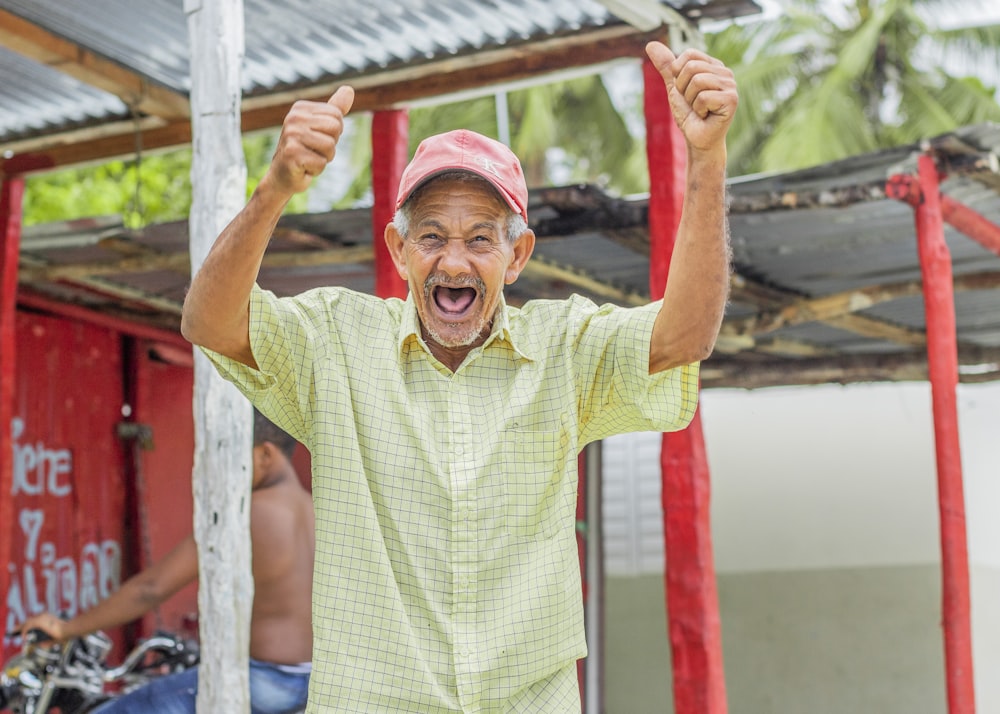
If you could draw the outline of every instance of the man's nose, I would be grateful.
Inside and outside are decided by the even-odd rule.
[[[464,240],[448,240],[443,247],[439,258],[438,265],[439,270],[450,275],[458,275],[468,273],[468,263],[467,248]]]

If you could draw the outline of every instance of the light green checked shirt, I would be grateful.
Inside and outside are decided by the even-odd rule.
[[[692,417],[697,403],[697,364],[648,376],[649,341],[659,302],[640,308],[599,307],[579,296],[563,301],[532,301],[519,310],[503,304],[487,343],[473,350],[454,374],[435,359],[422,340],[413,300],[382,299],[340,288],[323,288],[285,299],[255,287],[251,297],[250,340],[259,371],[209,352],[220,371],[240,388],[261,411],[310,448],[317,534],[313,603],[314,648],[308,713],[362,713],[529,712],[533,714],[580,713],[575,661],[586,655],[580,575],[575,533],[578,452],[588,442],[623,432],[682,429]]]

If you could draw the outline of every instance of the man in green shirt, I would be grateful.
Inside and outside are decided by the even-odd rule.
[[[729,253],[725,206],[725,137],[738,101],[732,73],[715,59],[690,49],[677,58],[662,44],[651,42],[646,52],[665,80],[674,117],[687,140],[688,170],[685,201],[664,299],[641,308],[600,307],[582,298],[530,302],[519,310],[505,305],[503,285],[514,282],[533,252],[534,235],[527,225],[527,190],[517,157],[499,143],[468,131],[449,132],[423,141],[402,177],[395,216],[384,235],[396,268],[411,288],[407,300],[383,299],[332,286],[281,299],[254,284],[269,237],[289,198],[309,185],[333,157],[354,92],[343,86],[326,102],[296,102],[286,119],[272,165],[244,209],[221,234],[192,283],[185,305],[182,330],[261,410],[311,449],[317,529],[309,712],[580,712],[575,662],[586,654],[579,572],[575,541],[576,455],[589,442],[627,431],[683,429],[698,404],[698,362],[710,354],[720,326],[728,291]]]

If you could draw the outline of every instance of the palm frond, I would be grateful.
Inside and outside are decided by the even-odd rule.
[[[807,167],[874,150],[877,145],[873,129],[867,118],[860,97],[848,86],[834,81],[811,86],[787,104],[775,125],[773,132],[761,149],[760,169],[766,171],[787,170]]]
[[[960,126],[1000,120],[1000,105],[994,100],[990,91],[976,78],[948,78],[936,86],[928,81],[920,81],[915,77],[909,77],[902,83],[904,112],[899,127],[904,142],[916,141],[955,129]]]

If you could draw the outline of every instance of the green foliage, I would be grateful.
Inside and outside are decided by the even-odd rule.
[[[29,225],[37,223],[71,219],[87,216],[120,214],[127,225],[134,227],[150,222],[172,220],[186,216],[190,205],[190,149],[145,157],[139,162],[116,161],[97,166],[71,169],[28,178],[24,201],[24,224]]]
[[[89,216],[121,215],[125,226],[136,228],[152,223],[180,220],[187,218],[191,204],[191,148],[186,148],[167,152],[142,155],[139,161],[114,161],[100,165],[70,169],[29,177],[26,183],[23,220],[25,225],[74,219]],[[243,142],[248,172],[248,196],[265,172],[273,152],[274,133],[247,136]],[[291,206],[304,205],[305,197],[296,197]]]
[[[741,104],[728,139],[731,175],[801,168],[883,148],[916,142],[966,125],[1000,120],[997,88],[951,67],[996,67],[1000,54],[1000,26],[940,28],[932,22],[937,13],[956,10],[955,3],[938,0],[855,0],[846,4],[843,13],[831,18],[828,7],[814,0],[782,0],[783,12],[773,20],[734,24],[706,37],[708,50],[734,69],[741,95]],[[963,0],[964,17],[974,17],[975,0]]]

